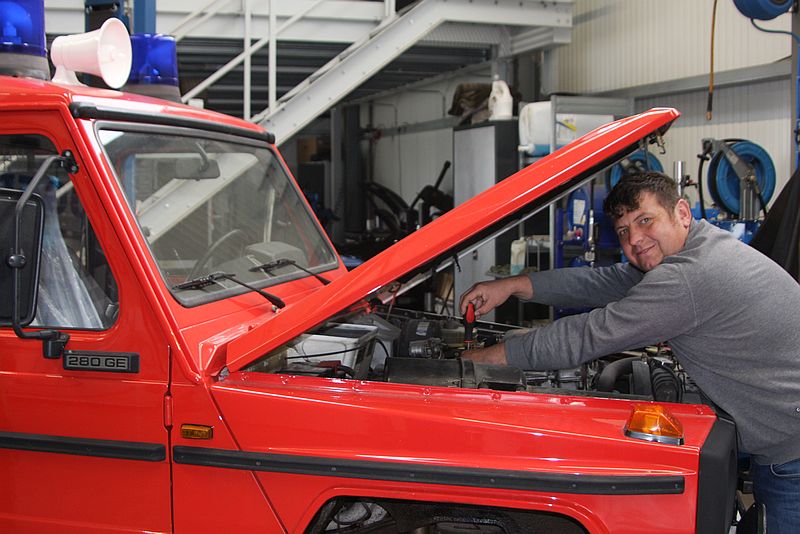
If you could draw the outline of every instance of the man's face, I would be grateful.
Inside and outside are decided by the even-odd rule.
[[[665,257],[675,254],[683,248],[687,237],[692,216],[688,203],[681,198],[672,212],[667,211],[658,201],[654,193],[642,192],[638,198],[639,208],[626,212],[614,224],[622,249],[631,264],[645,272],[650,271],[662,262]]]

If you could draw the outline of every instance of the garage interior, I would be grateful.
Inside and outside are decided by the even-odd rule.
[[[612,173],[520,227],[480,247],[455,275],[442,275],[410,304],[430,310],[452,310],[453,298],[482,276],[500,277],[525,270],[619,261],[620,253],[599,208],[608,188],[626,169],[647,167],[681,176],[682,191],[697,214],[750,239],[764,213],[751,198],[749,212],[738,213],[738,192],[720,194],[717,181],[736,184],[736,174],[723,162],[724,171],[713,174],[722,158],[722,140],[737,140],[754,165],[764,169],[765,200],[770,207],[796,167],[795,128],[796,49],[788,35],[797,16],[793,13],[752,22],[731,2],[640,2],[559,0],[550,2],[454,1],[213,2],[201,7],[180,0],[136,3],[96,1],[47,3],[47,37],[95,29],[109,16],[122,17],[135,33],[161,33],[176,37],[180,101],[256,122],[275,134],[283,156],[324,227],[350,267],[360,264],[428,221],[604,122],[660,106],[676,107],[683,114],[663,147],[625,159]],[[519,325],[550,319],[565,311],[508,305],[497,319]],[[721,141],[704,149],[703,140]],[[590,231],[588,220],[590,208],[595,219]]]
[[[133,34],[160,34],[174,37],[178,84],[160,97],[255,122],[274,134],[282,156],[323,229],[349,270],[356,269],[433,220],[603,124],[654,108],[672,107],[682,114],[661,143],[648,144],[521,223],[480,241],[459,258],[392,302],[392,306],[462,320],[458,298],[476,281],[565,267],[599,267],[625,261],[612,224],[601,209],[608,191],[625,175],[646,170],[662,171],[675,178],[696,219],[705,219],[749,244],[800,164],[800,54],[791,33],[800,33],[800,17],[795,6],[765,20],[743,10],[751,3],[728,0],[543,0],[267,0],[212,0],[202,5],[184,0],[56,0],[45,4],[48,47],[56,37],[95,30],[111,17],[121,19]],[[532,329],[583,310],[524,303],[513,298],[481,320]],[[747,487],[740,487],[743,504],[752,503]],[[436,348],[413,346],[423,356]],[[755,173],[755,186],[741,172]],[[786,262],[797,268],[797,257]]]

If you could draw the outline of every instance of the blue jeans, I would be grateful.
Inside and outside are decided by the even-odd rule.
[[[755,502],[764,504],[766,511],[766,525],[768,534],[800,534],[800,458],[781,464],[761,465],[753,461],[750,468],[753,484],[753,490]]]

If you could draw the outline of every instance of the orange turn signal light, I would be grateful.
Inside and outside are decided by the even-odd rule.
[[[213,427],[204,425],[188,424],[182,424],[180,429],[181,437],[187,439],[213,439]]]
[[[676,445],[682,445],[684,441],[684,435],[682,425],[678,419],[665,407],[657,404],[636,404],[628,421],[625,426],[625,435],[632,438]]]

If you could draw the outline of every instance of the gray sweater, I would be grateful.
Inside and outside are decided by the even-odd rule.
[[[645,274],[627,263],[604,268],[569,268],[530,274],[536,302],[552,305],[596,308],[588,313],[562,318],[545,327],[507,340],[505,349],[509,364],[526,369],[547,370],[574,367],[601,356],[667,341],[683,367],[706,395],[736,420],[741,449],[754,455],[759,464],[782,463],[800,457],[800,285],[770,259],[705,221],[693,221],[684,249]]]

